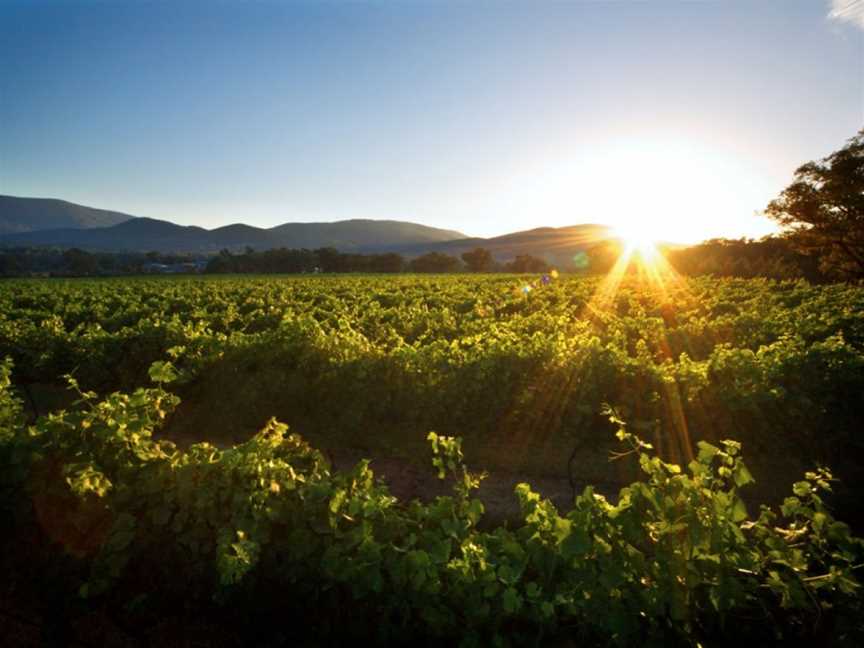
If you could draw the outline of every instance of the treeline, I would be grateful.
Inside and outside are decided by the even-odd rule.
[[[341,252],[328,246],[314,250],[281,248],[259,251],[247,247],[243,252],[232,252],[226,249],[209,259],[187,254],[89,252],[78,249],[13,248],[0,250],[0,277],[53,276],[111,276],[153,273],[170,274],[206,272],[216,274],[328,273],[445,273],[478,272],[541,273],[550,271],[551,265],[541,258],[525,253],[506,263],[496,260],[488,249],[479,247],[456,256],[440,252],[431,252],[409,259],[397,253],[364,254]],[[686,248],[663,250],[668,261],[679,273],[690,276],[707,275],[719,277],[794,279],[802,278],[815,283],[838,280],[844,278],[827,263],[818,249],[806,252],[789,237],[767,237],[760,240],[744,239],[714,239]],[[557,267],[560,271],[602,275],[611,269],[621,254],[621,248],[617,241],[604,241],[588,248]]]
[[[344,253],[332,248],[320,248],[315,250],[282,248],[263,251],[249,249],[238,255],[226,249],[209,261],[205,271],[209,273],[372,273],[393,273],[406,272],[429,273],[474,272],[546,272],[551,268],[544,260],[530,255],[520,255],[510,262],[503,264],[495,260],[490,252],[483,248],[476,248],[458,257],[439,252],[430,252],[412,259],[407,259],[397,253],[366,254]]]
[[[760,240],[744,239],[713,239],[691,247],[667,250],[666,257],[670,264],[680,273],[688,275],[709,275],[719,277],[733,277],[746,278],[763,277],[781,280],[802,278],[818,283],[837,279],[831,272],[820,266],[820,255],[813,253],[806,255],[799,251],[788,238],[767,237]]]
[[[259,251],[249,248],[239,253],[225,249],[209,259],[187,254],[88,252],[80,249],[12,248],[0,250],[0,277],[54,276],[65,277],[126,275],[148,273],[192,273],[196,272],[245,274],[298,273],[398,273],[405,272],[428,273],[487,272],[536,273],[549,271],[551,267],[545,260],[529,255],[520,255],[508,263],[498,262],[485,248],[477,248],[458,257],[439,252],[430,252],[410,260],[397,253],[364,254],[340,252],[333,247],[312,250],[282,248]]]
[[[187,254],[166,254],[155,252],[142,253],[112,252],[90,252],[76,248],[65,249],[55,248],[35,248],[22,247],[0,249],[0,277],[55,276],[67,277],[80,276],[112,276],[138,274],[153,272],[194,272],[202,270],[207,262],[200,257]]]

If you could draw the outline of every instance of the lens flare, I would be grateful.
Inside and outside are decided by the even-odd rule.
[[[660,255],[658,250],[656,237],[645,227],[634,228],[630,227],[625,229],[621,228],[615,230],[614,234],[621,242],[623,250],[623,256],[629,260],[636,254],[643,263],[656,263]]]
[[[614,266],[599,283],[596,292],[587,306],[589,312],[601,319],[614,313],[616,296],[625,276],[629,276],[631,282],[643,290],[654,294],[659,303],[668,303],[670,288],[686,289],[686,283],[675,271],[658,248],[656,238],[644,229],[629,229],[616,232],[621,244],[621,252]],[[667,448],[667,457],[674,462],[690,462],[694,458],[688,423],[683,409],[681,393],[677,382],[664,383],[662,398],[669,414],[671,436],[665,439],[655,438],[656,446]],[[666,358],[672,358],[665,332],[660,344]]]

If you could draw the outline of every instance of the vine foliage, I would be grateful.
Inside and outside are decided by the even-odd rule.
[[[661,460],[613,411],[607,412],[625,449],[618,457],[637,460],[644,477],[621,490],[615,504],[587,487],[564,512],[523,483],[516,488],[522,516],[514,525],[484,527],[482,503],[473,496],[483,477],[465,468],[460,439],[431,433],[428,438],[438,476],[453,483],[452,494],[427,501],[399,502],[363,461],[345,472],[332,472],[324,456],[274,419],[249,441],[225,450],[203,442],[185,450],[153,436],[180,400],[166,390],[178,373],[165,361],[150,367],[155,386],[103,397],[81,390],[76,406],[25,424],[10,384],[11,361],[0,364],[0,460],[3,464],[3,509],[16,530],[35,523],[54,552],[75,562],[78,596],[86,602],[120,601],[154,609],[182,599],[185,605],[254,610],[267,606],[308,618],[350,618],[343,624],[309,625],[308,633],[318,640],[374,629],[383,644],[423,636],[470,645],[539,642],[567,637],[601,644],[644,645],[649,642],[709,645],[719,640],[829,639],[839,644],[861,642],[859,577],[864,545],[824,507],[823,494],[831,488],[831,472],[823,468],[807,473],[777,512],[764,507],[753,517],[738,492],[754,480],[741,459],[739,442],[700,443],[697,457],[685,468]]]

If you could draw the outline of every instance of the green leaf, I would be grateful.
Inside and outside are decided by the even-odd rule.
[[[523,600],[514,587],[508,587],[504,592],[502,596],[502,604],[505,611],[510,614],[516,613],[520,608]]]
[[[736,486],[740,488],[756,481],[744,464],[739,462],[736,467],[733,473],[733,479]]]
[[[331,496],[329,503],[329,508],[330,512],[334,514],[338,513],[338,512],[346,498],[346,491],[343,489],[339,489]]]
[[[704,441],[699,441],[698,446],[699,450],[697,460],[703,464],[710,464],[713,459],[720,451],[720,449]]]
[[[442,539],[441,541],[434,543],[429,549],[429,554],[434,562],[440,564],[448,563],[450,557],[452,544],[450,539]]]
[[[801,497],[806,497],[812,493],[812,487],[810,483],[806,481],[800,481],[793,484],[793,491],[796,496]]]
[[[745,504],[741,498],[736,498],[732,510],[732,520],[737,523],[744,521],[748,518],[748,513]]]
[[[588,533],[586,529],[579,527],[575,527],[567,537],[561,542],[561,553],[563,558],[568,561],[584,555],[590,548],[592,544]]]
[[[178,375],[175,369],[171,363],[167,361],[155,361],[150,367],[148,371],[149,376],[152,381],[160,384],[165,383],[169,383],[177,379]]]
[[[484,507],[482,503],[479,499],[471,499],[468,505],[466,513],[472,524],[476,524],[481,518],[484,511]]]

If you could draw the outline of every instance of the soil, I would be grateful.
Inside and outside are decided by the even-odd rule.
[[[562,511],[569,510],[575,495],[582,492],[588,483],[575,483],[576,489],[572,488],[567,478],[496,470],[483,479],[476,495],[483,502],[485,510],[484,523],[490,525],[518,520],[519,506],[514,490],[519,483],[526,482],[545,499],[549,499]],[[427,501],[437,496],[452,494],[450,481],[439,479],[431,465],[421,466],[414,462],[400,458],[379,455],[370,457],[370,452],[343,448],[323,450],[336,470],[348,469],[364,458],[371,459],[370,466],[376,476],[386,484],[393,495],[404,501],[415,499]],[[596,492],[614,501],[623,483],[593,483]],[[469,465],[469,470],[476,470]]]

